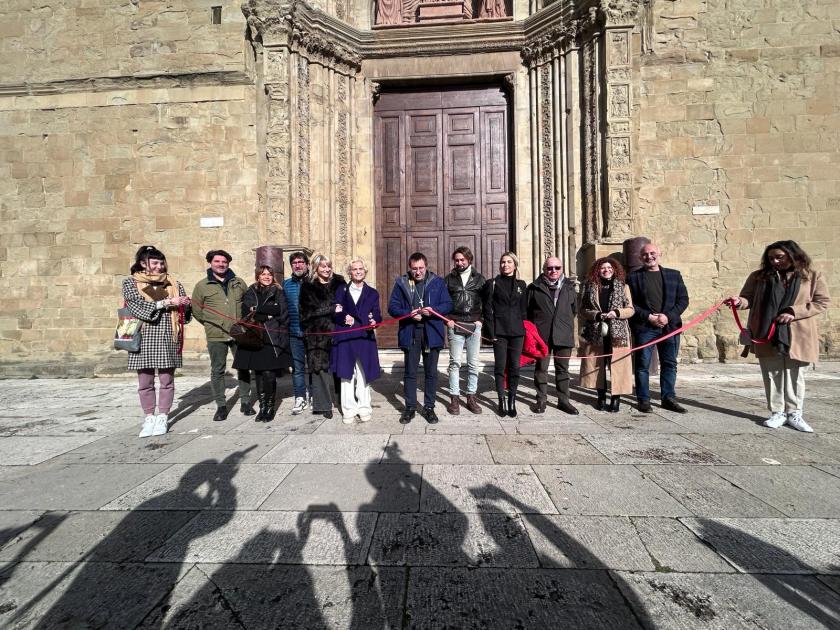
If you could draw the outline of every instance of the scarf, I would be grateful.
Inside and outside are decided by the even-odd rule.
[[[800,288],[800,275],[794,272],[793,277],[786,286],[782,275],[777,272],[765,280],[762,308],[758,319],[759,328],[755,333],[759,339],[766,338],[772,321],[783,311],[792,305]],[[775,334],[771,342],[779,356],[789,356],[791,341],[790,325],[777,323]]]
[[[136,284],[138,291],[145,301],[150,302],[157,302],[169,298],[173,298],[179,296],[178,282],[168,274],[149,274],[141,272],[135,272],[132,276]],[[170,320],[172,325],[173,339],[178,347],[180,347],[183,325],[182,318],[179,313],[179,316],[170,316]]]
[[[629,307],[624,291],[624,282],[614,278],[612,291],[610,294],[609,303],[607,308],[599,304],[599,288],[592,281],[586,284],[583,294],[583,310],[598,310],[602,313]],[[614,319],[612,320],[604,320],[608,325],[610,338],[613,347],[630,347],[630,335],[629,326],[627,320]],[[593,320],[585,322],[581,337],[590,344],[601,346],[603,342],[600,332],[600,326],[601,322]]]

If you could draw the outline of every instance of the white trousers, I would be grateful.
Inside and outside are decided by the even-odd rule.
[[[759,357],[759,362],[763,378],[768,408],[771,412],[782,412],[803,411],[805,388],[805,370],[809,364],[784,357]]]
[[[350,379],[341,379],[340,394],[342,413],[345,418],[352,418],[356,415],[363,417],[372,415],[371,398],[370,386],[366,382],[363,370],[360,361],[357,359],[354,369],[353,377]]]

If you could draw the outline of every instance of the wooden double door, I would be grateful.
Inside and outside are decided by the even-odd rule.
[[[509,248],[509,235],[513,227],[510,218],[509,134],[507,97],[500,87],[445,89],[381,94],[375,106],[375,155],[376,275],[384,310],[395,278],[406,272],[408,256],[414,252],[424,252],[434,273],[444,275],[450,271],[452,250],[467,245],[475,255],[474,266],[486,276],[496,275],[499,256]],[[380,330],[380,346],[395,345],[395,330]]]

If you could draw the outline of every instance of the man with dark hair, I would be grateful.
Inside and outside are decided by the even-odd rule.
[[[289,313],[289,336],[293,365],[293,377],[294,403],[291,413],[297,415],[303,412],[308,406],[308,395],[306,377],[306,352],[304,342],[304,337],[300,322],[299,305],[300,288],[306,278],[309,271],[309,257],[302,251],[295,251],[289,257],[291,272],[290,277],[284,280],[283,285]]]
[[[417,252],[410,256],[408,262],[408,273],[397,278],[389,300],[388,312],[393,317],[412,316],[399,321],[398,344],[404,353],[405,365],[404,384],[405,408],[400,418],[400,423],[407,424],[414,418],[416,407],[417,371],[422,356],[425,380],[424,391],[424,404],[420,413],[431,425],[439,422],[434,410],[437,381],[437,367],[439,352],[443,346],[444,334],[443,320],[433,314],[433,310],[444,316],[452,310],[452,302],[443,280],[427,269],[427,260],[424,254]]]
[[[642,268],[629,274],[628,283],[631,293],[635,312],[630,321],[636,345],[642,345],[659,338],[682,326],[681,315],[688,307],[689,299],[686,286],[679,271],[659,266],[661,253],[657,245],[649,243],[641,247]],[[660,362],[661,408],[679,413],[686,413],[686,409],[676,401],[675,389],[680,335],[675,335],[653,346],[640,350],[636,355],[634,365],[636,395],[640,411],[648,414],[651,410],[649,384],[649,364],[655,346]]]
[[[465,347],[468,373],[466,392],[466,406],[469,411],[478,414],[482,411],[476,400],[478,377],[480,369],[479,355],[481,340],[481,320],[483,309],[482,295],[486,281],[483,275],[477,272],[472,265],[474,257],[470,249],[464,245],[455,249],[452,255],[453,269],[446,277],[445,281],[453,306],[448,324],[449,366],[448,370],[449,378],[450,404],[446,407],[449,414],[459,415],[460,399],[459,379],[463,351]]]
[[[537,360],[534,375],[534,380],[537,391],[537,400],[534,410],[536,414],[544,413],[546,409],[548,382],[548,370],[552,357],[554,358],[556,391],[558,396],[558,408],[567,414],[576,415],[580,412],[571,404],[569,397],[569,366],[572,349],[575,345],[574,332],[574,321],[577,309],[575,283],[563,274],[563,264],[559,258],[550,257],[545,260],[542,273],[527,289],[527,319],[534,323],[542,339],[548,346],[549,352],[545,358]]]
[[[224,421],[228,414],[225,392],[225,374],[228,349],[232,355],[236,352],[236,347],[229,334],[232,324],[242,316],[242,301],[248,286],[244,281],[236,276],[229,266],[233,256],[223,250],[212,250],[205,255],[209,265],[206,278],[199,281],[194,288],[191,299],[194,318],[204,325],[211,365],[211,387],[217,407],[213,421]],[[238,370],[237,375],[241,406],[240,411],[245,415],[255,415],[251,402],[250,373],[246,370]]]

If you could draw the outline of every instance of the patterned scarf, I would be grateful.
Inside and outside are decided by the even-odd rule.
[[[612,291],[610,295],[610,303],[606,309],[603,305],[599,306],[598,299],[599,287],[591,282],[587,283],[583,292],[583,310],[599,310],[604,313],[630,306],[624,292],[625,283],[614,278]],[[605,320],[608,325],[609,333],[613,347],[630,347],[630,332],[627,320],[613,319],[615,320]],[[600,321],[585,321],[581,337],[590,344],[603,345],[603,339],[600,332]]]
[[[149,274],[141,272],[135,272],[132,276],[136,284],[139,293],[147,302],[155,302],[169,298],[173,298],[179,295],[178,285],[177,281],[166,273],[160,274]],[[180,347],[181,336],[183,329],[183,325],[180,314],[177,316],[171,314],[170,318],[172,326],[173,338],[176,344]]]

